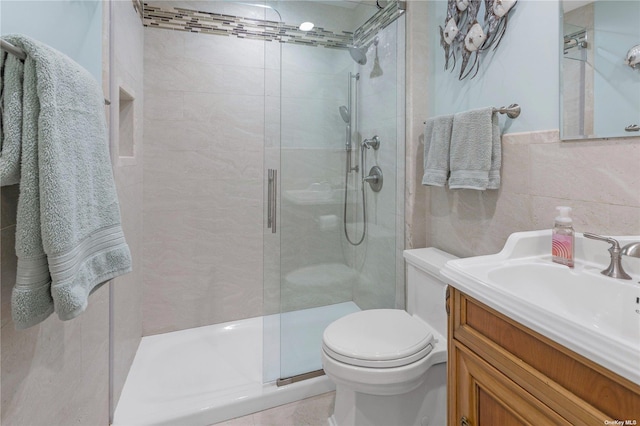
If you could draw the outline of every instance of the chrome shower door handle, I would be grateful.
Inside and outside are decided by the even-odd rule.
[[[274,169],[268,169],[268,177],[267,200],[267,229],[271,229],[273,220],[272,217],[272,196],[273,174]]]
[[[272,204],[271,202],[272,212],[272,233],[276,233],[277,223],[277,187],[278,183],[277,170],[274,169],[273,172],[272,198]]]
[[[276,229],[277,195],[277,169],[268,169],[268,184],[267,207],[267,228],[272,230],[272,233],[276,233]]]

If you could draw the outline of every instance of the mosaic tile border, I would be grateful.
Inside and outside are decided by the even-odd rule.
[[[134,9],[140,18],[143,23],[144,21],[144,11],[143,13],[144,8],[143,4],[141,0],[132,0],[133,5]]]
[[[313,46],[322,46],[328,48],[346,48],[352,45],[363,45],[367,43],[379,32],[400,16],[405,11],[394,2],[390,2],[386,7],[375,14],[354,32],[334,32],[317,27],[310,31],[301,31],[298,26],[281,22],[246,18],[237,16],[172,7],[161,7],[144,3],[143,22],[145,26],[181,31],[228,36],[235,36],[239,38],[255,39]]]
[[[385,8],[377,12],[354,32],[354,44],[357,46],[363,46],[370,42],[375,36],[379,32],[388,26],[404,13],[406,5],[404,1],[395,2],[391,1]]]

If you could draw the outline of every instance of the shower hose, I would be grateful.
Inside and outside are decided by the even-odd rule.
[[[349,235],[347,228],[348,183],[350,170],[350,164],[347,164],[345,172],[345,190],[343,216],[343,224],[345,236],[347,240],[351,245],[356,246],[360,245],[365,239],[367,229],[366,210],[366,201],[364,180],[360,182],[362,196],[363,226],[362,234],[357,242],[352,241]],[[366,170],[365,155],[365,150],[367,149],[362,143],[360,151],[360,173]]]

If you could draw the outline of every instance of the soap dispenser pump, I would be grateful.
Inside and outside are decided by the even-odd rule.
[[[569,215],[572,209],[570,207],[560,206],[555,208],[558,210],[558,215],[555,219],[555,222],[552,233],[552,260],[557,263],[571,267],[574,267],[574,232],[572,219]]]

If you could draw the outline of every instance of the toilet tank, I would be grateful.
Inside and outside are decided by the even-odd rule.
[[[428,248],[404,250],[404,256],[407,266],[407,312],[418,317],[427,323],[444,337],[447,338],[447,316],[445,308],[445,296],[447,284],[440,275],[440,271],[448,260],[457,259],[457,257],[435,248]]]

